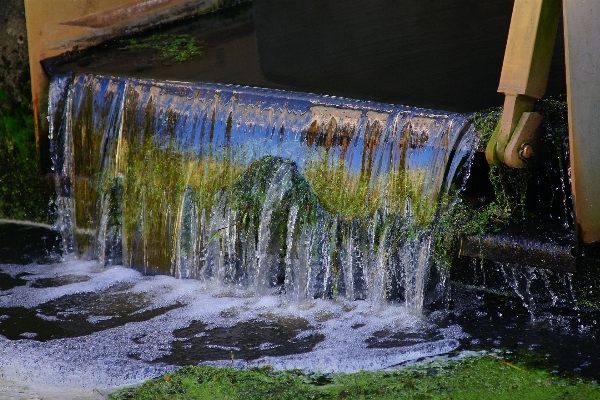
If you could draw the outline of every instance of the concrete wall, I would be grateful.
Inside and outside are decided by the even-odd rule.
[[[30,97],[28,84],[29,80],[27,39],[25,19],[24,4],[23,0],[2,0],[2,5],[0,11],[0,87],[7,92],[10,97],[20,103],[24,100]]]

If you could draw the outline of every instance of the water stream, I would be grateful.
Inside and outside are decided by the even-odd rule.
[[[433,231],[432,222],[451,205],[447,201],[455,172],[473,152],[475,138],[469,124],[463,115],[316,95],[216,84],[187,84],[91,75],[57,76],[51,84],[50,109],[58,199],[59,226],[68,250],[108,265],[121,264],[152,274],[161,273],[243,287],[261,296],[278,293],[297,300],[319,298],[365,299],[375,303],[399,301],[419,312],[423,306],[430,269],[439,269],[430,253]]]
[[[464,115],[340,98],[219,84],[183,83],[84,74],[55,76],[51,85],[49,119],[57,193],[55,230],[0,224],[2,286],[0,290],[0,372],[11,380],[26,377],[37,384],[104,388],[135,383],[185,365],[199,363],[243,367],[265,365],[325,372],[391,369],[419,359],[481,350],[503,352],[522,348],[560,364],[557,369],[598,377],[600,355],[583,349],[598,334],[596,310],[582,310],[572,287],[572,275],[503,264],[484,270],[476,261],[466,265],[461,282],[451,281],[448,260],[438,253],[442,218],[459,200],[454,195],[466,177],[477,139]],[[10,256],[16,244],[26,249],[21,258]]]

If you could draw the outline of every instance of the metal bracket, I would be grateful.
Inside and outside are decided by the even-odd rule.
[[[541,98],[545,93],[557,28],[560,16],[561,0],[516,0],[514,7],[498,91],[506,95],[502,118],[486,149],[486,157],[490,165],[505,164],[512,167],[521,168],[531,164],[535,153],[535,133],[540,125],[541,115],[532,112],[536,100]]]
[[[490,165],[498,165],[503,163],[510,167],[517,168],[522,168],[530,166],[533,162],[537,145],[536,134],[541,124],[542,116],[536,112],[523,112],[511,135],[507,139],[503,131],[503,125],[502,120],[499,124],[486,149],[486,159]]]

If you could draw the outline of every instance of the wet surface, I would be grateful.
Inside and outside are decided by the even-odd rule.
[[[13,277],[12,275],[0,272],[0,290],[8,290],[18,286],[22,286],[27,284],[27,280],[23,279],[23,276],[27,276],[27,273],[18,274]]]
[[[438,330],[432,330],[428,332],[394,332],[387,329],[375,332],[365,341],[369,348],[390,348],[407,346],[419,343],[438,340],[443,338],[443,335]]]
[[[55,231],[46,227],[31,225],[26,225],[0,222],[0,260],[4,263],[24,264],[35,263],[33,262],[42,264],[54,262],[60,259],[60,235]],[[4,284],[5,279],[0,278],[0,285]]]
[[[600,375],[600,351],[593,346],[599,334],[600,312],[590,303],[576,302],[577,292],[570,284],[578,278],[566,274],[500,264],[486,271],[473,263],[470,282],[465,272],[451,284],[452,296],[449,304],[424,316],[414,315],[402,305],[376,305],[367,301],[319,300],[292,302],[283,295],[260,297],[237,286],[221,287],[195,280],[183,280],[165,276],[145,277],[130,269],[121,267],[102,267],[92,262],[64,261],[54,264],[0,264],[2,282],[10,282],[0,289],[0,371],[9,377],[22,375],[35,376],[36,382],[67,382],[84,387],[106,387],[137,382],[187,364],[206,364],[241,367],[270,364],[278,368],[301,368],[309,370],[348,371],[396,367],[421,358],[467,351],[490,351],[509,360],[523,362],[528,366],[548,369],[559,375],[598,379]]]
[[[134,322],[145,321],[181,306],[177,303],[168,306],[149,309],[144,309],[152,303],[142,295],[123,292],[130,285],[116,285],[107,290],[96,292],[71,294],[40,304],[35,308],[15,307],[0,307],[0,334],[11,340],[24,339],[24,338],[41,341],[77,337],[86,335]]]
[[[89,276],[69,275],[61,276],[47,278],[43,278],[37,279],[30,284],[31,287],[36,288],[43,288],[58,287],[74,283],[85,282],[91,278]]]
[[[470,337],[463,341],[463,349],[494,351],[498,352],[508,359],[524,363],[532,367],[542,368],[564,376],[581,376],[596,379],[600,378],[600,349],[594,345],[600,335],[600,328],[597,323],[600,319],[600,313],[596,310],[580,310],[575,307],[556,307],[540,304],[533,315],[519,298],[505,296],[479,291],[469,291],[459,290],[453,297],[453,307],[447,321],[459,324]]]
[[[583,376],[595,379],[600,378],[600,352],[594,344],[600,335],[600,317],[598,297],[597,266],[579,265],[576,273],[556,272],[520,264],[496,263],[483,260],[463,259],[454,264],[451,302],[442,324],[459,324],[468,336],[462,343],[462,349],[498,351],[503,357],[567,376]]]
[[[424,2],[420,0],[393,2],[379,0],[369,4],[369,13],[364,13],[364,3],[356,0],[313,0],[296,5],[270,0],[255,1],[164,27],[157,32],[168,34],[189,34],[204,44],[204,55],[181,63],[161,60],[150,50],[123,51],[120,43],[107,44],[82,53],[76,59],[50,69],[55,73],[71,71],[157,79],[227,83],[302,91],[461,112],[472,111],[502,104],[503,98],[497,90],[513,3],[505,0],[482,1],[464,1]],[[562,36],[559,32],[547,91],[548,95],[566,93]]]
[[[267,356],[280,356],[303,353],[311,351],[315,345],[324,339],[324,335],[316,332],[306,319],[298,318],[277,318],[273,321],[263,320],[245,321],[230,327],[217,327],[209,328],[209,325],[200,321],[193,321],[188,327],[176,330],[173,333],[175,340],[172,344],[171,354],[160,358],[155,361],[178,365],[196,364],[207,361],[225,360],[234,356],[248,361]]]
[[[527,265],[558,271],[575,272],[576,268],[576,259],[574,255],[574,240],[571,233],[563,226],[541,224],[537,226],[510,227],[504,229],[500,232],[461,238],[460,255],[476,258],[483,258],[497,262],[514,263],[523,263]]]

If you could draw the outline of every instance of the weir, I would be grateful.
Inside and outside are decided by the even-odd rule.
[[[148,274],[165,273],[179,277],[213,281],[263,294],[282,293],[294,299],[343,297],[377,302],[400,301],[420,311],[427,291],[430,300],[443,297],[443,279],[449,266],[433,250],[438,242],[435,222],[450,208],[461,183],[452,181],[458,169],[466,166],[477,141],[471,125],[463,115],[325,96],[219,84],[167,82],[81,74],[56,76],[51,83],[49,112],[58,198],[59,225],[66,248],[86,258],[97,258],[106,265],[121,264],[139,269]],[[427,290],[427,276],[436,276]]]
[[[42,384],[110,387],[136,383],[191,364],[244,368],[263,366],[321,372],[395,369],[417,360],[479,353],[514,362],[536,356],[553,375],[565,373],[598,379],[600,355],[592,345],[599,333],[598,261],[581,232],[582,208],[572,203],[578,173],[571,174],[573,139],[574,97],[545,99],[533,104],[544,93],[501,84],[509,106],[466,114],[388,104],[407,104],[458,111],[482,110],[501,101],[495,91],[512,5],[505,1],[465,2],[375,1],[365,16],[363,1],[311,0],[292,5],[270,0],[255,0],[234,5],[228,0],[57,0],[50,5],[26,0],[36,127],[42,168],[53,168],[55,226],[0,221],[0,373],[14,380],[27,376]],[[556,12],[539,12],[540,30],[523,7],[558,6],[559,0],[516,0],[509,38],[527,37],[531,48],[509,39],[502,76],[541,84],[540,65],[548,68],[553,48],[549,34],[562,25]],[[566,28],[567,67],[574,71],[584,46],[573,47],[573,40],[584,36]],[[562,64],[549,72],[548,94],[565,93]],[[563,47],[559,39],[552,58],[561,59]],[[587,14],[589,3],[581,1],[576,9]],[[513,26],[538,31],[521,35]],[[570,86],[582,78],[566,74]],[[533,61],[528,69],[512,62]],[[41,112],[48,98],[48,118]]]

